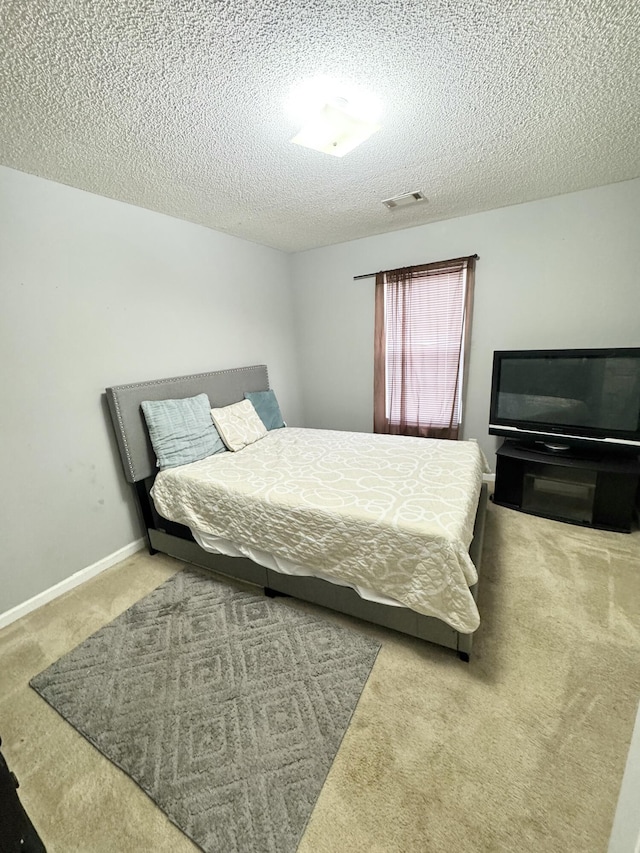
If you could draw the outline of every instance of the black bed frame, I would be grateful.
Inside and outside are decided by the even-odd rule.
[[[140,408],[141,400],[180,398],[206,392],[212,405],[227,405],[242,399],[245,391],[265,390],[269,387],[267,370],[264,365],[250,367],[107,388],[107,396],[126,478],[134,486],[137,506],[145,531],[150,553],[161,552],[181,560],[263,588],[267,594],[289,595],[456,651],[461,660],[469,661],[471,655],[473,635],[460,633],[439,619],[419,614],[407,608],[381,604],[363,599],[349,587],[337,585],[314,577],[286,575],[269,569],[243,557],[231,557],[207,552],[198,545],[187,527],[162,518],[157,512],[150,495],[156,471],[155,460]],[[481,562],[488,488],[483,484],[476,514],[473,539],[468,552],[479,574]],[[477,595],[477,582],[471,589],[474,599]]]

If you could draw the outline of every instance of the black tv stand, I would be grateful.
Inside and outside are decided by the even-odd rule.
[[[572,449],[560,451],[546,449],[543,444],[526,445],[507,439],[497,451],[496,478],[493,500],[497,504],[532,514],[581,525],[620,532],[630,532],[634,514],[640,478],[640,461],[637,456]]]

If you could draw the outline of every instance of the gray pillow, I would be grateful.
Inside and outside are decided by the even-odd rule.
[[[252,403],[267,430],[285,427],[277,399],[273,390],[266,391],[250,392],[244,392],[244,397]]]
[[[151,440],[160,469],[168,468],[186,464],[226,450],[224,445],[211,419],[209,398],[205,393],[193,397],[175,400],[145,401],[141,403]]]

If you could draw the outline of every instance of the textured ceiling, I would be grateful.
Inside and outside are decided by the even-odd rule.
[[[305,249],[640,176],[640,2],[632,0],[211,0],[0,0],[0,164],[290,251]],[[286,107],[293,89],[303,81],[320,75],[363,88],[383,101],[382,130],[341,160],[289,143],[301,126]],[[387,211],[381,200],[409,190],[422,190],[430,201],[411,208]]]

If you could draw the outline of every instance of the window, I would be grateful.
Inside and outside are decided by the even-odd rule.
[[[463,387],[468,351],[475,262],[476,256],[378,273],[376,277],[374,419],[374,432],[456,439],[462,419]]]

